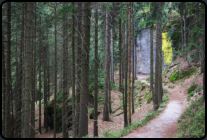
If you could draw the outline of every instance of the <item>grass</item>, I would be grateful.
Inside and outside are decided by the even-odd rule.
[[[102,137],[107,138],[118,138],[128,134],[131,132],[132,132],[133,129],[137,129],[136,128],[144,125],[148,122],[153,118],[159,114],[161,111],[162,113],[162,110],[158,110],[156,111],[150,110],[146,115],[145,113],[145,118],[143,120],[136,122],[132,122],[132,124],[124,128],[123,128],[117,132],[112,132],[106,131],[104,132]]]
[[[196,73],[196,68],[192,68],[184,71],[180,71],[176,70],[174,73],[173,72],[169,78],[170,81],[173,82],[180,79],[185,78],[183,79],[190,77],[195,71]]]
[[[174,85],[168,85],[169,86],[167,87],[172,89],[176,86]]]
[[[203,88],[203,86],[200,86],[196,87],[195,85],[191,85],[188,89],[187,91],[188,97],[187,96],[187,101],[189,101],[192,96],[197,92],[201,91]]]
[[[203,101],[203,97],[200,97],[199,99],[192,102],[192,103],[179,118],[178,121],[179,125],[178,126],[179,130],[174,137],[177,138],[200,138],[204,137],[205,133],[205,104]]]

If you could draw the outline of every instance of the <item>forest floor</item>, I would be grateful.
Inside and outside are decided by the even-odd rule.
[[[200,93],[196,93],[193,97],[192,96],[190,101],[187,101],[187,90],[193,82],[198,85],[202,85],[203,79],[203,74],[199,74],[200,72],[200,67],[198,67],[196,72],[190,77],[182,81],[182,79],[178,80],[174,83],[170,82],[168,78],[173,70],[177,68],[177,65],[171,67],[171,69],[163,79],[163,83],[166,83],[166,85],[162,87],[168,90],[169,100],[167,104],[162,113],[161,113],[150,121],[145,125],[134,130],[129,134],[122,138],[134,138],[139,137],[143,138],[147,137],[156,138],[154,137],[164,138],[168,138],[173,137],[178,130],[177,126],[178,124],[177,120],[188,106],[190,105],[192,101],[198,98],[204,94]],[[98,117],[98,133],[99,137],[103,137],[105,132],[116,132],[123,128],[124,124],[124,118],[123,109],[119,109],[118,109],[122,103],[122,93],[117,90],[111,90],[112,111],[117,110],[116,112],[110,115],[111,122],[106,121],[102,121],[103,115],[103,105],[98,105],[98,110],[102,112],[100,114]],[[134,93],[139,93],[135,97],[135,113],[131,114],[132,122],[137,122],[144,119],[146,114],[153,109],[153,103],[152,101],[148,104],[146,100],[143,100],[145,92],[137,89],[138,81],[144,82],[149,85],[146,79],[150,75],[141,75],[137,74],[137,80],[135,80],[135,88]],[[54,138],[54,130],[49,130],[46,134],[44,129],[42,129],[42,134],[36,134],[34,138]],[[93,119],[88,119],[88,135],[93,138]],[[188,68],[188,63],[183,61],[180,57],[177,61],[181,62],[180,69]],[[114,79],[117,85],[119,77],[118,72],[115,72]],[[42,128],[44,123],[43,121],[44,113],[43,109],[44,105],[42,103],[42,117],[41,122]],[[39,112],[39,107],[36,107],[35,111],[36,115],[35,118],[38,118]],[[39,122],[38,119],[35,123],[35,129],[38,130]],[[57,133],[56,135],[57,139],[62,137],[62,133]],[[69,136],[72,136],[72,130],[69,130]],[[149,91],[149,86],[144,89]],[[174,86],[174,88],[170,88],[170,86]]]

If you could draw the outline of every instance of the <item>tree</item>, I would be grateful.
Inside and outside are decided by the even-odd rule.
[[[76,130],[76,123],[75,110],[76,106],[75,108],[75,52],[74,35],[75,37],[74,30],[74,13],[75,15],[74,10],[75,6],[74,8],[74,2],[72,2],[73,9],[72,10],[72,41],[71,45],[72,49],[72,92],[73,104],[72,109],[73,107],[72,111],[73,121],[73,137],[76,138],[76,133],[77,135]]]
[[[121,71],[122,67],[122,43],[121,39],[122,41],[121,28],[121,18],[119,18],[119,58],[120,56],[119,61],[119,90],[121,93],[122,89],[122,84],[121,82],[122,78],[122,74],[121,76],[122,72],[122,69]]]
[[[7,60],[6,69],[7,67],[6,76],[6,85],[7,87],[5,97],[5,107],[6,105],[5,110],[5,137],[9,138],[11,135],[10,113],[10,104],[11,88],[11,62],[10,64],[11,58],[11,4],[9,1],[7,4]]]
[[[88,134],[88,115],[87,117],[88,111],[87,105],[88,103],[88,89],[89,77],[88,79],[89,71],[89,64],[90,40],[90,20],[91,14],[90,7],[90,3],[86,2],[85,4],[84,2],[84,34],[82,54],[82,64],[81,81],[81,86],[82,84],[81,92],[80,107],[80,111],[79,128],[79,137],[80,137],[84,136]]]
[[[28,3],[26,4],[27,10],[27,17],[26,34],[26,54],[25,58],[26,63],[25,74],[25,90],[23,98],[23,106],[24,110],[23,115],[24,113],[23,126],[23,138],[29,138],[30,136],[29,130],[30,118],[30,96],[32,88],[31,85],[31,52],[31,24],[32,18],[31,13],[32,7],[32,3]]]
[[[129,6],[128,10],[129,9],[128,13],[129,17],[128,24],[128,75],[129,73],[128,78],[128,101],[129,99],[128,104],[129,108],[128,111],[129,119],[128,117],[129,121],[129,125],[131,125],[131,2],[129,2]]]
[[[134,3],[132,3],[132,7],[133,5],[132,10],[132,14],[133,18],[132,16],[133,19],[132,24],[133,22],[132,27],[133,36],[132,39],[132,55],[133,53],[132,60],[132,75],[133,73],[132,78],[132,94],[131,98],[132,96],[131,102],[132,100],[132,115],[134,112],[134,102],[133,98],[134,94],[134,83],[136,74],[135,73],[135,42],[134,29],[135,23],[134,8]]]
[[[97,110],[97,104],[98,88],[98,84],[97,86],[98,82],[98,2],[95,8],[95,68],[94,72],[95,70],[94,75],[94,137],[97,136],[98,136],[98,127],[97,123],[98,125],[97,116],[98,116],[97,113],[98,115]]]
[[[76,67],[77,73],[77,81],[76,96],[76,123],[77,127],[76,125],[77,132],[76,130],[77,134],[76,135],[78,136],[79,119],[80,107],[80,100],[81,84],[81,61],[82,45],[82,3],[80,2],[78,2],[78,32],[77,47],[77,69]]]
[[[151,25],[150,32],[150,90],[152,93],[153,96],[153,25]]]
[[[40,27],[39,36],[39,92],[40,90],[39,95],[39,131],[41,135],[41,27]],[[41,15],[40,17],[40,26],[41,26]]]
[[[56,32],[57,34],[56,26],[57,22],[56,24],[57,20],[56,22],[57,18],[57,12],[56,11],[57,7],[57,3],[55,1],[55,53],[54,51],[55,57],[55,73],[54,77],[55,75],[54,80],[55,80],[54,83],[55,87],[54,94],[54,138],[56,138],[56,100],[57,86],[57,47]]]
[[[34,138],[35,136],[35,128],[34,130],[35,126],[35,72],[34,65],[35,61],[33,61],[34,59],[34,55],[33,51],[34,52],[33,50],[36,48],[34,47],[33,46],[33,21],[31,21],[31,28],[32,26],[31,31],[31,54],[32,52],[31,59],[31,66],[32,64],[31,69],[31,90],[32,88],[31,93],[32,97],[30,98],[32,98],[31,103],[31,124],[30,128],[31,132],[31,137]],[[32,6],[32,11],[31,16],[34,17],[33,8]]]
[[[62,126],[63,138],[68,138],[67,123],[67,61],[68,63],[67,58],[68,52],[66,48],[66,21],[65,23],[66,16],[64,12],[63,15],[62,21],[63,25],[62,27],[63,31],[63,57],[62,62],[63,66],[62,64],[63,74],[63,83],[62,92],[63,90],[62,95],[63,93],[62,98]],[[65,4],[65,2],[63,5],[64,8]]]
[[[161,36],[162,38],[161,29],[161,4],[160,2],[155,4],[157,4],[156,8],[157,6],[157,16],[158,20],[156,24],[156,54],[155,71],[155,81],[158,81],[156,82],[155,83],[155,91],[153,99],[154,99],[154,110],[156,111],[159,107],[161,92],[161,86],[160,88],[161,84],[160,83],[161,81],[160,76],[161,78],[160,71],[160,66],[161,68],[160,60],[162,59],[161,56],[161,52],[160,54],[161,48]]]
[[[113,47],[114,49],[113,42],[113,29],[111,26],[111,82],[114,83],[114,71],[113,64],[114,66],[113,59]]]
[[[187,13],[185,3],[184,4],[184,18],[183,16],[184,24],[184,42],[183,46],[184,44],[183,50],[184,48],[184,61],[187,61],[187,48],[186,50],[187,46],[186,33],[187,35],[186,30],[186,15]]]
[[[106,23],[105,38],[105,59],[104,63],[105,67],[104,66],[105,73],[105,77],[104,92],[104,104],[103,117],[103,121],[108,121],[110,120],[109,115],[108,99],[109,92],[110,88],[109,90],[108,76],[109,78],[108,73],[109,73],[108,70],[109,70],[108,65],[109,67],[108,63],[109,63],[108,59],[109,55],[108,57],[109,53],[108,55],[109,50],[108,37],[108,11],[106,6]]]
[[[127,111],[127,88],[128,90],[127,86],[127,82],[128,74],[127,76],[128,70],[128,62],[127,64],[128,56],[127,58],[128,54],[127,44],[128,40],[127,38],[128,36],[127,30],[127,26],[126,24],[125,37],[127,34],[126,40],[125,38],[126,43],[125,41],[125,47],[124,45],[125,49],[125,52],[124,50],[125,54],[125,75],[124,73],[125,79],[125,98],[124,103],[125,101],[124,106],[124,127],[127,127],[128,126]],[[128,13],[127,15],[127,21],[128,19]]]

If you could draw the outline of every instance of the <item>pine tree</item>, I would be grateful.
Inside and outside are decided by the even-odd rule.
[[[78,137],[79,124],[80,108],[80,100],[81,84],[81,56],[82,50],[81,52],[82,48],[82,3],[80,2],[78,2],[78,13],[79,11],[78,16],[78,31],[77,48],[77,66],[76,71],[77,69],[77,80],[76,78],[77,82],[76,95],[76,122],[77,127],[76,125],[77,132],[76,130],[77,134],[76,134]]]
[[[94,137],[97,136],[98,136],[98,124],[97,117],[98,119],[97,115],[98,117],[97,112],[97,104],[98,88],[98,2],[95,8],[95,68],[94,72],[95,70],[94,75]]]
[[[23,138],[30,138],[30,131],[29,127],[30,121],[30,96],[32,88],[31,85],[31,52],[31,23],[32,19],[31,15],[32,3],[28,3],[26,4],[27,10],[27,17],[26,34],[26,54],[25,59],[26,64],[25,73],[25,90],[23,98],[23,106],[24,110],[23,115],[24,113],[23,128]]]
[[[11,60],[11,4],[9,1],[7,4],[7,54],[6,71],[6,85],[7,87],[5,97],[5,107],[6,105],[5,110],[5,137],[8,138],[11,136],[10,117],[10,104],[11,88],[11,62],[10,64]]]
[[[88,107],[87,109],[88,103],[88,89],[89,77],[88,79],[89,71],[89,64],[90,40],[90,20],[91,14],[90,7],[90,3],[86,2],[85,4],[84,2],[84,33],[82,57],[82,65],[81,82],[81,87],[82,85],[81,92],[80,107],[80,111],[79,128],[79,137],[80,137],[84,136],[88,134]]]
[[[56,12],[57,8],[57,4],[55,1],[55,53],[54,51],[55,57],[55,74],[54,81],[55,79],[54,83],[55,87],[53,88],[55,88],[54,93],[54,138],[56,138],[56,100],[57,86],[57,42],[56,37],[57,31],[56,27],[57,23],[56,24],[57,20],[57,10]]]

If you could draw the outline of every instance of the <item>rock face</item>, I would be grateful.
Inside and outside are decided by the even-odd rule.
[[[142,29],[142,31],[140,31],[140,36],[142,37],[136,39],[136,45],[137,61],[136,59],[137,64],[136,73],[138,74],[149,75],[150,73],[150,29]],[[154,60],[153,65],[154,71],[155,69],[155,57],[156,51],[155,53],[156,49],[156,30],[154,30],[153,33],[153,56]]]

